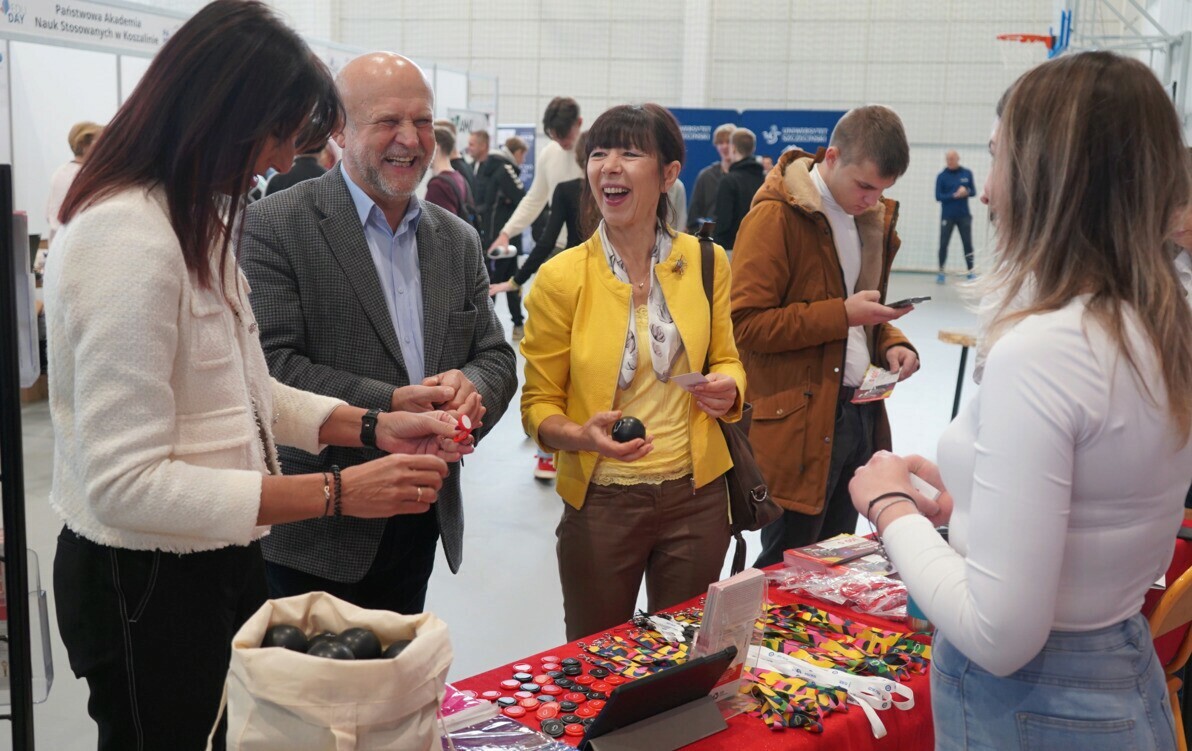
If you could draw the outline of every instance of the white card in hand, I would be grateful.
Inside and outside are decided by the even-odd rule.
[[[934,502],[939,496],[941,491],[936,488],[915,474],[911,473],[909,477],[913,488],[929,500]]]
[[[694,386],[708,382],[708,380],[703,374],[694,372],[672,376],[670,379],[671,382],[676,384],[685,389],[689,390]]]

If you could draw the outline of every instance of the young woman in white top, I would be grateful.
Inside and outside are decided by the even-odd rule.
[[[991,145],[994,160],[987,190],[999,233],[988,283],[1007,304],[988,318],[990,347],[980,390],[940,439],[938,467],[920,457],[876,456],[849,485],[856,507],[874,523],[912,596],[936,627],[932,675],[932,699],[937,749],[1175,749],[1172,713],[1146,621],[1139,613],[1145,593],[1169,564],[1192,471],[1192,321],[1167,238],[1191,198],[1179,120],[1162,86],[1143,63],[1102,51],[1059,57],[1026,73],[1015,85]],[[944,491],[934,504],[910,488],[910,472]],[[940,539],[933,526],[950,522],[950,540]]]
[[[169,39],[95,147],[63,202],[64,223],[46,273],[51,411],[56,440],[51,504],[64,521],[53,570],[57,617],[72,669],[90,686],[89,712],[98,724],[100,749],[202,749],[216,720],[233,633],[267,597],[258,541],[271,524],[325,516],[383,517],[428,511],[451,462],[471,448],[455,441],[455,416],[441,412],[373,415],[334,399],[286,387],[270,379],[245,283],[231,249],[249,182],[270,167],[287,170],[297,149],[326,140],[343,112],[329,73],[300,39],[259,2],[218,0],[202,8]],[[281,477],[276,442],[318,453],[324,445],[375,445],[391,455],[341,472]]]

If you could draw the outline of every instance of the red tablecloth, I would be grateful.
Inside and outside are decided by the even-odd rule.
[[[800,729],[771,731],[757,718],[747,715],[739,715],[731,719],[726,730],[685,748],[702,751],[738,751],[743,748],[752,751],[790,751],[794,749],[871,749],[877,751],[930,751],[934,744],[928,674],[915,674],[902,683],[914,692],[915,707],[908,711],[894,709],[878,712],[889,733],[881,740],[874,739],[867,719],[859,707],[851,706],[847,712],[834,713],[824,718],[824,733],[816,734]],[[806,603],[872,626],[895,631],[907,631],[904,624],[862,615],[846,609],[771,589],[770,600],[779,604]],[[478,691],[500,690],[499,682],[512,676],[512,663],[453,683],[457,689]],[[582,650],[574,643],[552,648],[518,661],[538,666],[542,656],[553,655],[561,658],[577,656]],[[674,608],[679,610],[696,605],[694,600]],[[537,729],[538,721],[531,718],[525,723]],[[560,738],[576,746],[579,738]]]

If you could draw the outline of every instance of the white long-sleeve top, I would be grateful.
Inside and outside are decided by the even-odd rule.
[[[530,189],[521,200],[502,230],[510,238],[517,236],[534,222],[552,197],[556,186],[561,182],[584,177],[583,173],[576,161],[574,151],[564,149],[552,139],[537,156],[533,181]],[[584,238],[567,238],[565,227],[560,232],[555,245],[566,248],[579,242]]]
[[[1028,317],[999,339],[989,352],[981,389],[943,434],[937,451],[944,484],[954,498],[949,543],[942,540],[925,517],[911,514],[891,521],[882,538],[912,597],[945,637],[969,658],[996,675],[1009,675],[1037,656],[1051,631],[1088,631],[1112,625],[1138,612],[1148,587],[1167,569],[1183,514],[1183,500],[1192,478],[1192,441],[1182,444],[1167,413],[1166,390],[1153,352],[1137,325],[1127,329],[1141,376],[1136,375],[1099,326],[1086,317],[1083,297],[1060,311]]]
[[[216,269],[212,289],[201,288],[185,265],[160,192],[130,188],[83,211],[61,230],[46,267],[46,297],[50,410],[56,438],[50,504],[71,530],[92,541],[116,547],[184,553],[247,544],[268,530],[257,525],[263,474],[279,472],[274,440],[317,453],[319,427],[342,401],[297,390],[275,382],[269,374],[248,300],[248,286],[229,253],[223,289]]]
[[[47,240],[52,242],[62,226],[58,216],[67,193],[75,178],[81,169],[82,163],[72,160],[61,165],[51,174],[50,187],[45,212],[49,229]]]

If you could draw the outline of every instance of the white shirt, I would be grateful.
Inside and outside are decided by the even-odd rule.
[[[862,263],[861,246],[855,218],[844,211],[835,200],[821,175],[818,163],[811,171],[811,178],[822,196],[824,213],[829,221],[845,284],[846,297],[854,294]],[[843,381],[843,385],[853,387],[859,386],[870,363],[870,356],[863,325],[849,328]]]
[[[62,225],[58,219],[58,215],[66,195],[75,178],[81,169],[81,163],[72,160],[58,167],[51,176],[50,183],[50,188],[45,211],[49,229],[48,241],[52,241]]]
[[[574,150],[565,150],[556,142],[551,140],[537,156],[533,181],[529,190],[519,203],[514,212],[502,230],[510,238],[517,236],[534,222],[551,199],[557,185],[561,182],[585,177],[575,159]],[[560,232],[555,246],[563,248],[570,247],[565,227]],[[570,244],[578,244],[583,238],[571,238]]]
[[[1029,317],[1004,334],[989,351],[981,389],[941,437],[938,455],[944,482],[954,499],[948,547],[923,516],[909,515],[891,522],[883,539],[912,596],[947,639],[971,659],[994,674],[1008,675],[1036,657],[1051,631],[1089,631],[1115,624],[1139,611],[1148,588],[1168,567],[1192,473],[1192,440],[1180,446],[1168,413],[1166,394],[1156,359],[1139,328],[1129,321],[1127,333],[1141,376],[1136,376],[1101,327],[1086,317],[1083,297],[1061,310]]]
[[[424,310],[416,234],[422,213],[419,199],[412,196],[405,214],[395,231],[391,229],[384,214],[372,198],[354,183],[341,163],[341,172],[356,208],[385,299],[388,311],[401,352],[409,383],[418,385],[425,378],[424,337]]]

